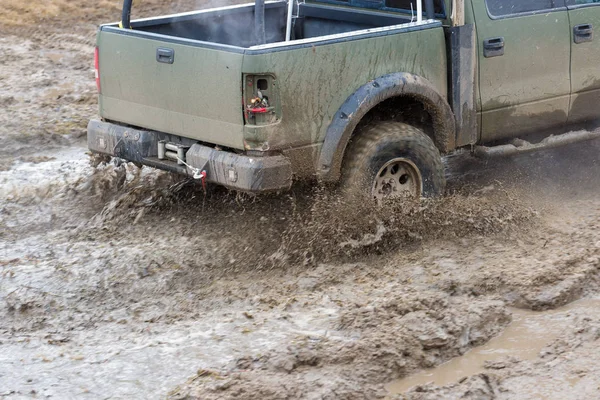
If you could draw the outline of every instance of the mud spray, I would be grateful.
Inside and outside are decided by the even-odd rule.
[[[409,201],[390,201],[378,206],[364,199],[349,199],[333,189],[298,185],[290,193],[258,196],[234,192],[214,187],[207,193],[192,180],[148,169],[141,170],[130,164],[101,164],[88,181],[73,188],[75,192],[85,191],[105,204],[92,223],[104,226],[120,226],[140,222],[143,218],[151,220],[181,217],[197,221],[198,233],[209,236],[222,244],[215,252],[231,258],[228,263],[231,267],[264,269],[283,268],[291,266],[314,266],[319,263],[357,260],[374,255],[383,255],[427,241],[479,235],[491,235],[507,229],[514,229],[535,219],[537,212],[519,200],[518,192],[500,188],[490,188],[472,193],[453,193],[441,199],[425,199],[419,202]]]

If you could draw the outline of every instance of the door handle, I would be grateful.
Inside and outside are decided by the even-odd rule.
[[[156,60],[160,63],[173,64],[174,62],[174,51],[173,49],[163,48],[158,48],[156,54]]]
[[[592,24],[584,24],[578,25],[573,27],[573,35],[574,43],[578,44],[580,43],[589,42],[593,41],[593,28]]]
[[[505,42],[503,37],[498,37],[492,38],[485,39],[483,44],[484,56],[486,58],[496,57],[504,55]]]

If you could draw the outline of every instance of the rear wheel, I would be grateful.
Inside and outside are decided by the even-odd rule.
[[[380,122],[365,129],[349,144],[343,166],[342,177],[343,190],[348,194],[366,196],[380,201],[397,198],[409,198],[434,197],[442,194],[445,186],[445,180],[444,169],[440,154],[433,142],[425,133],[413,126],[404,123],[394,122]]]

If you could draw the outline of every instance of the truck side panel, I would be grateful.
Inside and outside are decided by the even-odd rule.
[[[334,115],[343,103],[360,87],[378,77],[395,72],[409,72],[426,78],[445,99],[447,95],[447,77],[445,39],[441,24],[433,24],[420,30],[401,31],[393,34],[377,35],[357,40],[348,40],[327,44],[315,43],[309,46],[300,46],[270,50],[262,54],[247,54],[244,59],[243,70],[244,74],[272,74],[277,78],[279,97],[286,100],[282,106],[281,122],[263,127],[246,126],[245,139],[248,148],[277,149],[309,145],[313,143],[321,144]],[[310,151],[318,152],[318,145]]]
[[[500,11],[507,14],[494,15],[488,9],[489,4],[515,4],[526,10],[535,9],[535,3],[522,2],[511,0],[504,3],[491,0],[471,0],[475,16],[478,39],[479,63],[479,84],[482,108],[482,142],[488,142],[511,138],[566,124],[568,111],[571,86],[570,79],[570,40],[568,14],[565,6],[552,9],[509,13],[516,7],[503,6]]]
[[[568,0],[572,39],[571,44],[571,69],[572,89],[571,108],[568,122],[584,122],[600,120],[600,4],[591,0]]]

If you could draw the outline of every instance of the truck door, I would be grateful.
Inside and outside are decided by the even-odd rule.
[[[572,88],[571,107],[569,117],[569,122],[586,122],[599,119],[600,115],[600,0],[567,0],[571,27],[571,72]]]
[[[481,142],[489,142],[518,136],[565,124],[568,116],[570,96],[570,40],[569,15],[563,0],[471,0],[476,24],[479,58],[479,87],[481,99]]]

